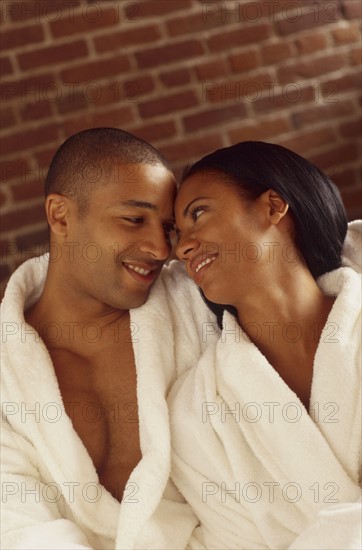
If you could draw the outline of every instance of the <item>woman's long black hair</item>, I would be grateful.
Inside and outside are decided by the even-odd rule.
[[[323,274],[341,266],[342,248],[346,236],[348,219],[338,189],[331,179],[312,163],[287,148],[274,144],[258,141],[245,141],[216,151],[204,157],[186,170],[182,178],[182,182],[192,175],[201,172],[216,171],[240,188],[241,196],[254,201],[268,189],[273,189],[287,202],[294,221],[295,231],[295,243],[313,277],[317,278]],[[207,304],[216,315],[220,326],[224,308],[236,313],[232,306],[214,304],[204,297]]]

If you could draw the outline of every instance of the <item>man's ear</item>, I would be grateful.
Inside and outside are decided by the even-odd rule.
[[[46,198],[45,207],[48,223],[52,232],[57,235],[65,237],[68,232],[69,218],[71,210],[71,200],[67,197],[63,195],[55,193],[50,193]]]
[[[263,198],[267,207],[268,211],[268,216],[271,224],[276,225],[283,219],[289,209],[289,205],[275,190],[270,189],[263,194]]]

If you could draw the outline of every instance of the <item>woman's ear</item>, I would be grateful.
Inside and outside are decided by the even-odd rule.
[[[265,199],[266,199],[269,211],[269,217],[271,224],[276,225],[283,219],[287,212],[289,208],[289,204],[276,192],[271,189],[265,192]]]
[[[69,198],[63,195],[55,193],[50,193],[46,198],[45,207],[48,223],[52,232],[57,235],[65,237],[67,235],[68,229],[70,209],[70,202]]]

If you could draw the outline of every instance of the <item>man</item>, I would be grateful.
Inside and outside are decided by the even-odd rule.
[[[3,400],[2,501],[3,546],[9,548],[183,548],[197,520],[168,481],[170,462],[170,451],[166,396],[175,375],[175,350],[180,370],[195,362],[186,342],[193,339],[198,352],[204,345],[200,330],[203,320],[211,318],[198,294],[177,267],[157,282],[146,305],[142,307],[171,251],[170,234],[173,222],[173,201],[176,191],[175,180],[161,155],[149,144],[121,130],[107,127],[82,131],[68,139],[55,154],[45,184],[45,206],[50,235],[49,256],[30,260],[21,266],[11,278],[2,305]],[[188,325],[186,339],[173,335],[181,320],[173,318],[173,300],[192,304],[194,322]]]

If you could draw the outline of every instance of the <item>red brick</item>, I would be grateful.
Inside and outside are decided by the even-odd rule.
[[[30,120],[43,118],[52,116],[52,107],[50,101],[38,101],[40,102],[30,103],[26,104],[21,110],[21,114],[22,120],[26,121]]]
[[[316,52],[316,51],[325,49],[327,46],[327,39],[326,34],[320,33],[307,35],[301,37],[296,40],[296,45],[298,50],[300,54],[310,54]]]
[[[334,137],[333,132],[329,126],[323,128],[302,134],[303,133],[298,132],[296,136],[292,138],[282,139],[284,140],[278,140],[279,144],[292,150],[301,155],[304,155],[312,150],[317,148],[323,146],[330,144]]]
[[[294,82],[302,79],[309,78],[335,71],[344,67],[347,65],[347,57],[343,54],[334,54],[303,62],[294,64],[287,67],[283,67],[278,70],[278,78],[280,82]]]
[[[338,78],[332,79],[319,84],[319,89],[323,96],[327,102],[338,101],[338,94],[347,90],[356,89],[356,90],[360,89],[362,81],[362,77],[360,71],[353,73],[346,73],[342,76]]]
[[[303,88],[296,83],[292,83],[283,88],[281,93],[276,92],[273,88],[269,88],[267,95],[264,97],[255,101],[254,108],[257,112],[272,110],[281,108],[293,110],[300,104],[310,102],[314,100],[314,89],[310,86],[308,86]]]
[[[145,1],[131,2],[127,2],[125,6],[125,13],[127,17],[126,21],[130,22],[134,21],[143,20],[144,17],[163,16],[171,12],[182,11],[192,7],[192,2],[189,0],[158,0],[150,2],[149,0],[143,0]]]
[[[208,109],[208,110],[199,112],[196,114],[184,117],[183,124],[186,132],[191,132],[212,126],[219,126],[231,121],[238,121],[246,117],[246,109],[244,104],[239,104],[237,105],[231,105],[221,108]]]
[[[124,81],[119,80],[103,83],[94,82],[83,88],[83,95],[87,104],[90,103],[97,107],[112,104],[133,104],[137,102],[137,98],[151,92],[154,88],[154,82],[152,76],[143,73],[143,76],[137,77]]]
[[[91,8],[91,4],[82,6],[82,13],[62,18],[51,22],[50,26],[53,38],[57,38],[65,36],[72,36],[81,33],[91,33],[101,28],[115,26],[119,27],[120,19],[117,7],[107,7],[97,2]]]
[[[91,115],[90,120],[90,127],[112,126],[121,128],[125,125],[127,125],[134,122],[134,118],[133,113],[131,108],[127,107],[119,107],[118,107],[110,111],[102,112],[98,112],[98,111]]]
[[[180,161],[181,158],[185,162],[189,162],[200,157],[200,156],[211,152],[219,148],[223,147],[223,143],[221,135],[219,133],[216,135],[211,135],[201,136],[198,138],[189,139],[170,145],[159,147],[160,151],[168,161]]]
[[[48,167],[60,143],[55,145],[52,148],[43,150],[35,153],[34,155],[40,168]]]
[[[23,0],[21,1],[14,0],[6,3],[10,6],[7,9],[7,13],[11,18],[11,20],[17,22],[21,21],[23,22],[35,19],[37,21],[51,21],[64,15],[70,16],[73,14],[74,10],[79,4],[79,0],[58,0],[55,2],[49,2],[45,3],[41,0]]]
[[[311,161],[322,169],[328,171],[330,174],[337,170],[343,164],[357,160],[359,155],[359,149],[355,143],[350,143],[338,146],[325,152],[311,157]]]
[[[130,132],[140,138],[153,143],[163,139],[170,138],[176,134],[176,129],[175,124],[173,120],[169,120],[164,122],[158,123],[153,123],[148,125],[144,125],[139,127],[134,127],[129,129]]]
[[[129,70],[130,64],[127,56],[116,56],[81,65],[62,71],[61,76],[64,83],[79,83],[92,81],[94,83],[97,79],[109,77]]]
[[[284,36],[317,27],[323,26],[327,24],[334,23],[341,19],[341,14],[339,10],[339,5],[336,0],[332,0],[326,3],[318,2],[311,3],[310,9],[307,9],[303,14],[299,9],[293,14],[291,9],[284,12],[284,19],[277,21],[276,26],[277,31],[280,35]],[[297,6],[297,4],[290,2],[291,6]]]
[[[357,24],[349,24],[348,26],[335,29],[332,31],[332,35],[336,44],[340,44],[356,42],[360,40],[360,36],[359,29]]]
[[[207,42],[211,52],[225,50],[232,48],[237,47],[250,43],[255,44],[269,37],[271,33],[271,25],[267,23],[264,23],[259,25],[254,25],[250,27],[239,28],[239,29],[232,31],[224,31],[216,34],[209,39]]]
[[[21,202],[19,201],[29,200],[37,198],[42,198],[44,191],[44,181],[34,181],[21,183],[17,185],[13,185],[11,188],[12,195],[15,202]]]
[[[64,129],[67,135],[71,135],[82,130],[93,127],[109,126],[122,128],[133,122],[133,113],[130,107],[119,107],[111,111],[91,113],[87,113],[78,118],[74,118],[64,121]]]
[[[1,57],[3,58],[0,58],[0,69],[2,76],[3,77],[9,74],[13,74],[13,70],[10,58],[5,57]]]
[[[3,160],[0,164],[0,177],[1,181],[6,182],[10,181],[13,179],[19,179],[23,177],[26,172],[29,168],[28,161],[24,158],[17,158],[10,160]]]
[[[340,125],[340,132],[343,137],[350,138],[357,138],[357,139],[361,137],[361,133],[362,123],[361,116],[352,121],[349,121],[344,123]]]
[[[236,53],[230,56],[230,61],[233,72],[238,73],[243,72],[257,68],[260,65],[259,56],[256,50],[250,49],[239,53]]]
[[[118,103],[124,99],[124,93],[123,84],[119,79],[108,81],[104,82],[105,83],[93,82],[89,83],[88,85],[84,87],[81,94],[84,98],[87,103],[91,103],[98,106],[106,105],[112,103]],[[80,98],[78,101],[80,102]]]
[[[76,93],[66,94],[58,99],[57,104],[57,109],[60,114],[65,114],[85,109],[88,107],[88,102],[84,93],[78,92],[74,92]]]
[[[225,76],[228,74],[229,70],[228,66],[225,60],[221,58],[209,62],[205,62],[195,67],[196,73],[199,80],[203,80],[208,79],[217,78],[221,76]]]
[[[219,10],[211,12],[211,10],[206,11],[204,9],[198,13],[186,16],[180,14],[178,17],[171,19],[166,22],[166,27],[170,36],[172,37],[184,34],[191,34],[208,31],[213,28],[222,26],[223,23],[229,23],[232,21],[223,21]]]
[[[7,128],[15,124],[16,122],[14,111],[12,108],[2,108],[0,114],[0,119],[1,127],[3,128]]]
[[[26,259],[31,256],[31,257],[40,255],[48,251],[48,244],[49,236],[47,227],[44,227],[44,229],[22,235],[16,238],[16,243],[18,250],[22,253],[22,257]]]
[[[362,219],[362,206],[361,208],[362,200],[362,195],[360,185],[358,188],[351,190],[342,190],[342,199],[349,216],[349,220],[356,219]]]
[[[7,281],[11,274],[11,271],[9,265],[3,263],[1,264],[0,265],[0,278],[2,282],[7,282]],[[5,288],[2,288],[1,291],[1,299],[2,299]]]
[[[86,43],[83,41],[75,41],[69,43],[35,50],[22,54],[18,55],[19,62],[21,69],[26,70],[32,69],[41,66],[54,64],[72,60],[83,57],[88,56],[88,49]]]
[[[273,138],[275,140],[277,136],[290,130],[290,125],[289,120],[285,117],[268,120],[263,121],[259,119],[257,123],[244,125],[242,123],[239,128],[232,129],[228,133],[230,139],[232,143],[237,143],[241,141],[252,140],[261,140],[269,138]]]
[[[3,155],[30,148],[35,147],[38,145],[56,140],[58,136],[58,127],[54,124],[48,124],[48,125],[29,130],[25,130],[21,132],[11,134],[8,136],[2,138],[1,147]]]
[[[169,95],[139,104],[139,109],[140,113],[143,118],[148,118],[181,110],[197,105],[198,101],[193,91],[187,91]]]
[[[361,48],[358,48],[351,50],[350,54],[351,64],[355,66],[357,65],[361,65],[362,63],[362,52]]]
[[[243,101],[253,101],[262,94],[263,90],[270,88],[270,85],[273,79],[270,77],[269,73],[263,73],[251,77],[234,80],[228,80],[216,82],[207,82],[203,83],[202,96],[202,101],[208,103],[221,103],[230,102],[239,103]]]
[[[190,72],[186,67],[182,69],[178,69],[169,71],[165,73],[160,73],[160,79],[163,84],[168,87],[182,86],[190,82],[191,79]]]
[[[309,9],[311,4],[315,4],[316,0],[284,0],[270,1],[261,0],[248,2],[239,2],[240,20],[250,23],[254,23],[260,19],[265,18],[269,20],[275,20],[275,16],[282,12],[282,16],[292,19],[295,7],[301,8],[305,7]]]
[[[45,212],[43,202],[41,204],[27,208],[18,209],[15,211],[3,214],[2,219],[2,231],[11,231],[27,225],[34,224],[41,221],[45,220]]]
[[[298,112],[293,112],[293,120],[296,128],[307,126],[314,123],[324,122],[329,124],[329,120],[333,120],[341,116],[350,115],[354,110],[352,102],[348,101],[336,101],[338,102],[319,104],[309,108],[305,108]]]
[[[333,182],[341,189],[341,188],[350,187],[358,183],[359,178],[358,177],[359,175],[355,169],[354,171],[351,167],[340,172],[334,174],[333,178]]]
[[[57,91],[58,88],[55,83],[55,77],[50,74],[45,74],[25,79],[15,80],[2,83],[0,88],[1,92],[1,101],[5,102],[11,100],[20,98],[22,102],[46,99],[48,90],[53,89],[55,85]]]
[[[203,54],[204,52],[202,44],[197,40],[188,40],[186,41],[180,42],[141,51],[135,54],[139,69],[153,67],[170,63],[175,63],[178,61],[191,58]]]
[[[120,48],[156,41],[160,36],[160,29],[155,26],[144,26],[133,29],[111,33],[99,36],[93,38],[97,52],[103,53],[109,51],[114,51]]]
[[[39,25],[31,25],[33,26],[24,27],[16,29],[6,31],[2,31],[0,38],[0,48],[3,50],[10,49],[26,45],[31,43],[35,43],[43,41],[44,36],[42,27]]]
[[[293,49],[291,44],[286,42],[280,42],[272,44],[268,44],[261,48],[261,52],[263,61],[265,64],[269,64],[276,63],[285,59],[291,58],[293,54]]]
[[[343,0],[342,3],[342,7],[344,16],[348,19],[361,18],[362,16],[362,5],[360,1],[358,0]]]
[[[123,101],[126,102],[129,100],[136,101],[138,97],[142,96],[154,90],[154,84],[152,76],[141,76],[139,77],[127,80],[123,85]]]
[[[0,206],[4,206],[8,200],[6,195],[1,191],[0,192]]]

